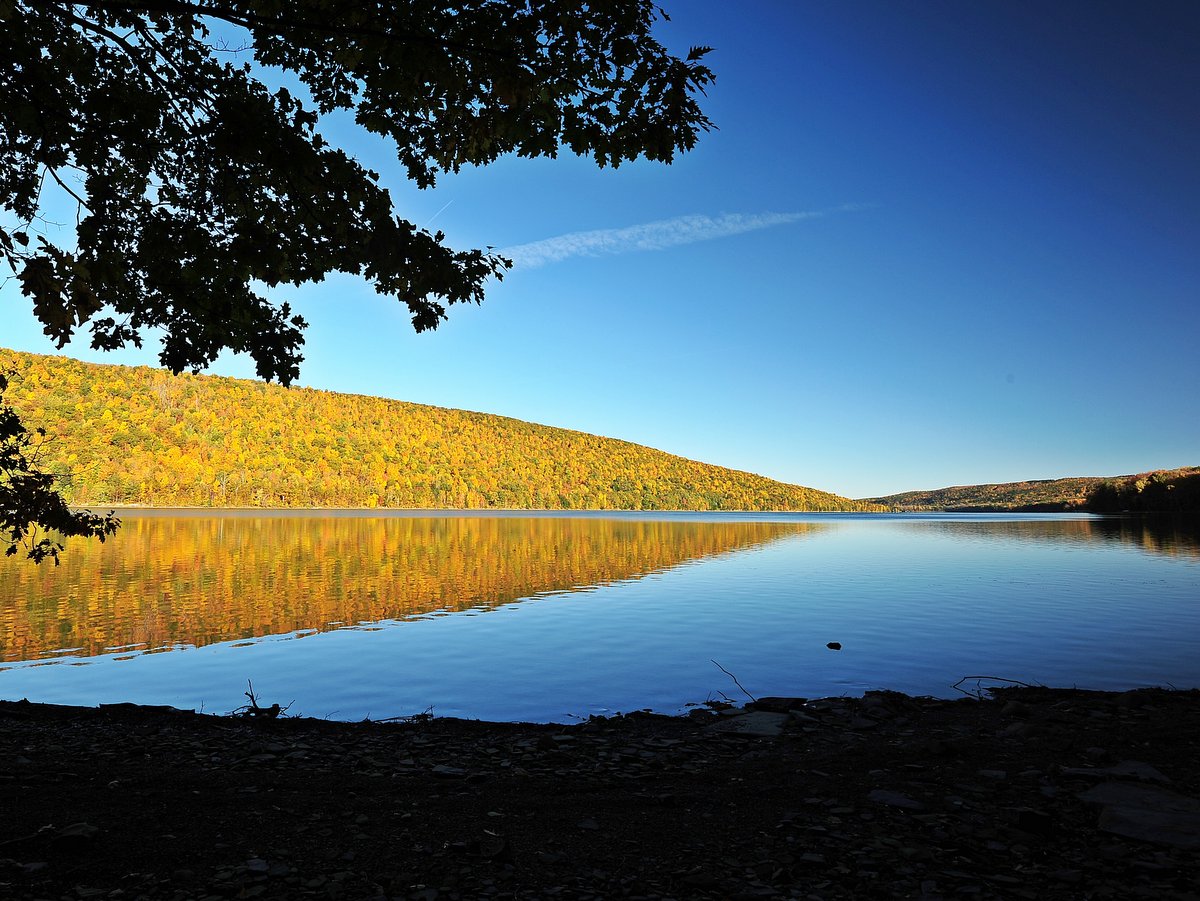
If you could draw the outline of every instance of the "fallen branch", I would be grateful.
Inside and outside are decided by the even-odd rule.
[[[1035,688],[1039,686],[1018,680],[1003,677],[988,675],[969,675],[963,677],[950,687],[970,697],[982,700],[985,690],[978,684],[984,680],[994,681],[1027,688]],[[974,680],[976,684],[975,692],[960,687],[963,683]]]
[[[393,716],[371,721],[376,723],[397,722],[404,724],[416,724],[430,722],[434,717],[434,707],[431,705],[423,711],[415,714]]]
[[[266,707],[260,706],[256,695],[253,689],[252,681],[248,679],[248,691],[244,693],[249,700],[249,704],[235,710],[232,715],[245,717],[275,719],[285,714],[288,709],[294,704],[294,700],[285,707],[281,707],[277,702]]]
[[[710,659],[713,664],[724,673],[729,676],[736,686],[753,702],[757,702],[757,698],[745,689],[734,675],[714,660]]]

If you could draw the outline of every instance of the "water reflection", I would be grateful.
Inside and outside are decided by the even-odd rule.
[[[212,515],[206,510],[189,517],[132,515],[115,545],[79,544],[59,569],[8,560],[0,567],[0,692],[7,697],[68,704],[127,701],[223,711],[243,704],[246,678],[272,698],[297,701],[295,712],[350,720],[415,712],[436,704],[439,715],[542,720],[647,707],[668,712],[731,687],[715,659],[756,694],[834,695],[878,688],[946,696],[965,673],[988,672],[1028,682],[1112,689],[1144,685],[1198,685],[1200,545],[1188,523],[1080,516],[916,515],[467,516]],[[146,653],[180,644],[208,646],[183,653]],[[503,606],[505,613],[471,614]]]
[[[481,517],[212,516],[197,516],[126,515],[116,540],[71,543],[60,567],[34,566],[14,558],[0,564],[0,661],[37,660],[61,655],[90,656],[120,650],[136,653],[274,634],[319,631],[343,625],[413,617],[440,611],[484,610],[548,592],[576,591],[669,569],[686,563],[824,527],[804,522],[721,522],[672,520]]]
[[[1145,550],[1164,555],[1200,557],[1200,520],[1195,517],[1164,516],[1151,516],[1106,517],[1096,520],[1096,533],[1105,540],[1131,544]]]
[[[1068,544],[1124,544],[1142,551],[1169,556],[1200,557],[1200,520],[1194,517],[1158,516],[1087,516],[1008,519],[988,518],[989,514],[978,514],[975,518],[963,519],[956,516],[915,518],[913,522],[960,540],[975,540],[991,544],[1001,539],[1027,543]]]

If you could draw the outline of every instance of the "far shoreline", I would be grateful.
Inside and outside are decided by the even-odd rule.
[[[72,504],[70,509],[95,512],[110,511],[120,514],[246,516],[306,516],[317,515],[395,518],[440,516],[485,518],[492,517],[601,518],[688,518],[729,517],[736,518],[809,516],[818,517],[851,517],[864,519],[894,517],[1007,517],[1058,519],[1100,519],[1154,514],[1118,514],[1083,511],[963,510],[890,510],[872,511],[850,510],[701,510],[675,509],[650,510],[628,509],[498,508],[308,507],[272,507],[162,506],[123,504]]]

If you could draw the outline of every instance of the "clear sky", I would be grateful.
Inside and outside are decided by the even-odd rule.
[[[682,455],[856,497],[948,485],[1132,472],[1200,463],[1200,2],[894,2],[674,0],[660,36],[677,51],[708,43],[717,80],[705,108],[719,128],[671,167],[641,163],[601,172],[584,159],[508,160],[442,180],[429,192],[410,187],[384,144],[335,126],[325,133],[385,176],[401,215],[445,231],[454,247],[502,247],[520,264],[480,307],[455,307],[439,331],[415,336],[401,307],[349,276],[275,293],[310,320],[301,384],[500,414],[634,441]],[[0,291],[0,345],[54,352],[11,282]],[[104,355],[88,351],[84,337],[65,352],[103,362],[154,362],[156,351]],[[221,359],[214,373],[250,376],[248,360]]]

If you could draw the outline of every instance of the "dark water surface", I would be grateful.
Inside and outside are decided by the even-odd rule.
[[[242,704],[247,678],[264,701],[295,702],[291,712],[349,720],[405,715],[432,707],[437,715],[545,721],[644,708],[675,712],[687,703],[740,692],[711,661],[716,660],[754,694],[834,695],[878,688],[947,696],[962,675],[984,674],[1046,684],[1115,689],[1144,685],[1200,686],[1200,542],[1194,529],[1182,525],[1073,515],[602,514],[341,514],[127,512],[115,541],[70,544],[62,566],[35,566],[10,558],[0,564],[0,698],[84,704],[126,700],[226,712]]]

